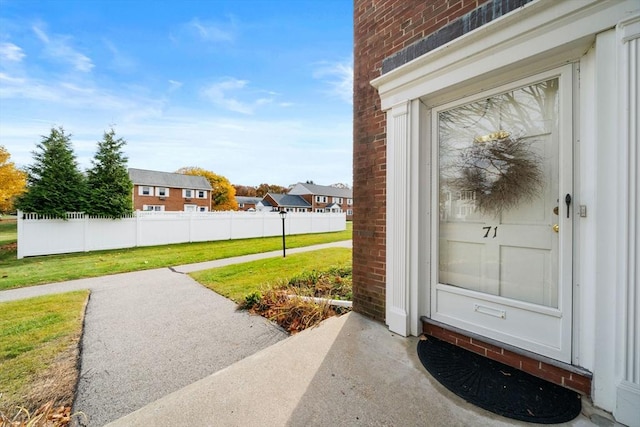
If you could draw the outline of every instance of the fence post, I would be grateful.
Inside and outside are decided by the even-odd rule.
[[[135,210],[137,211],[134,212],[135,216],[135,234],[136,232],[135,246],[138,247],[140,246],[140,241],[141,229],[140,224],[141,220],[140,215],[140,211]]]
[[[17,212],[17,259],[23,259],[23,246],[21,243],[21,235],[24,243],[24,231],[23,226],[24,228],[23,212],[19,210]]]
[[[86,213],[82,213],[83,225],[83,248],[84,252],[88,252],[89,251],[88,244],[89,235],[88,230],[89,224],[88,220],[88,216]]]

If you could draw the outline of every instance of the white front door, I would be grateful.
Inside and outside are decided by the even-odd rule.
[[[487,337],[565,362],[571,362],[572,201],[572,67],[568,67],[433,109],[434,145],[433,151],[435,192],[438,196],[434,211],[439,213],[434,223],[434,284],[432,291],[432,318]]]

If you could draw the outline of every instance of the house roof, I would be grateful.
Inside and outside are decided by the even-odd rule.
[[[240,196],[236,196],[236,201],[239,203],[252,204],[257,204],[263,199],[259,197]]]
[[[353,190],[348,188],[339,188],[330,186],[326,186],[313,184],[301,183],[297,183],[289,192],[289,194],[301,195],[306,194],[318,195],[334,197],[353,198]]]
[[[276,194],[268,193],[265,197],[269,196],[276,202],[278,206],[283,207],[295,207],[310,208],[311,206],[308,202],[298,195],[282,194]]]
[[[154,186],[173,188],[181,188],[199,190],[211,190],[212,188],[209,182],[205,177],[157,171],[129,168],[128,170],[129,176],[132,182],[137,185]]]

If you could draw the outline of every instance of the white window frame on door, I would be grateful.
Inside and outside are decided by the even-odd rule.
[[[559,297],[557,309],[486,294],[482,296],[482,303],[486,302],[488,309],[500,311],[507,305],[520,312],[538,313],[542,316],[553,318],[560,329],[559,334],[554,336],[553,342],[536,342],[500,332],[484,325],[466,321],[462,316],[458,317],[439,313],[436,309],[438,292],[453,292],[461,297],[470,299],[479,296],[476,292],[444,285],[438,282],[438,268],[431,268],[430,286],[431,318],[474,333],[549,357],[566,362],[571,363],[572,337],[573,245],[573,223],[575,202],[570,205],[570,219],[566,215],[564,200],[559,200],[560,214],[557,219],[560,226],[558,254],[560,261],[558,267],[558,287]],[[558,77],[559,85],[558,139],[559,149],[559,197],[567,193],[573,196],[573,155],[574,135],[573,89],[574,65],[570,65],[511,82],[483,92],[435,107],[431,111],[431,192],[434,196],[431,201],[431,212],[439,213],[439,198],[435,195],[439,194],[439,173],[438,126],[436,117],[441,111]],[[439,224],[439,215],[431,215],[431,265],[438,266]]]
[[[370,82],[380,94],[381,109],[386,112],[387,135],[387,199],[386,322],[391,330],[402,335],[419,335],[421,331],[420,315],[429,315],[429,294],[423,292],[424,284],[430,280],[431,263],[417,260],[429,258],[430,246],[420,242],[430,240],[430,229],[421,227],[421,218],[431,216],[429,196],[420,193],[421,188],[430,187],[430,175],[422,169],[430,170],[430,155],[426,152],[431,130],[429,109],[520,77],[527,76],[580,60],[593,45],[596,34],[616,25],[621,14],[625,14],[632,1],[604,2],[597,0],[586,0],[579,2],[557,2],[549,0],[542,0],[526,4],[523,13],[508,14],[484,26],[387,73]],[[404,203],[396,218],[390,208],[400,201]]]

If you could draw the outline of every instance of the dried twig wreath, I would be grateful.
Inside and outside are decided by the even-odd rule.
[[[482,213],[498,215],[502,212],[516,206],[523,201],[534,199],[543,187],[543,177],[541,169],[541,160],[529,147],[530,141],[526,142],[521,138],[511,138],[505,131],[496,138],[475,139],[474,144],[462,152],[457,165],[459,172],[453,182],[454,186],[461,191],[472,191],[475,195],[477,209]]]

